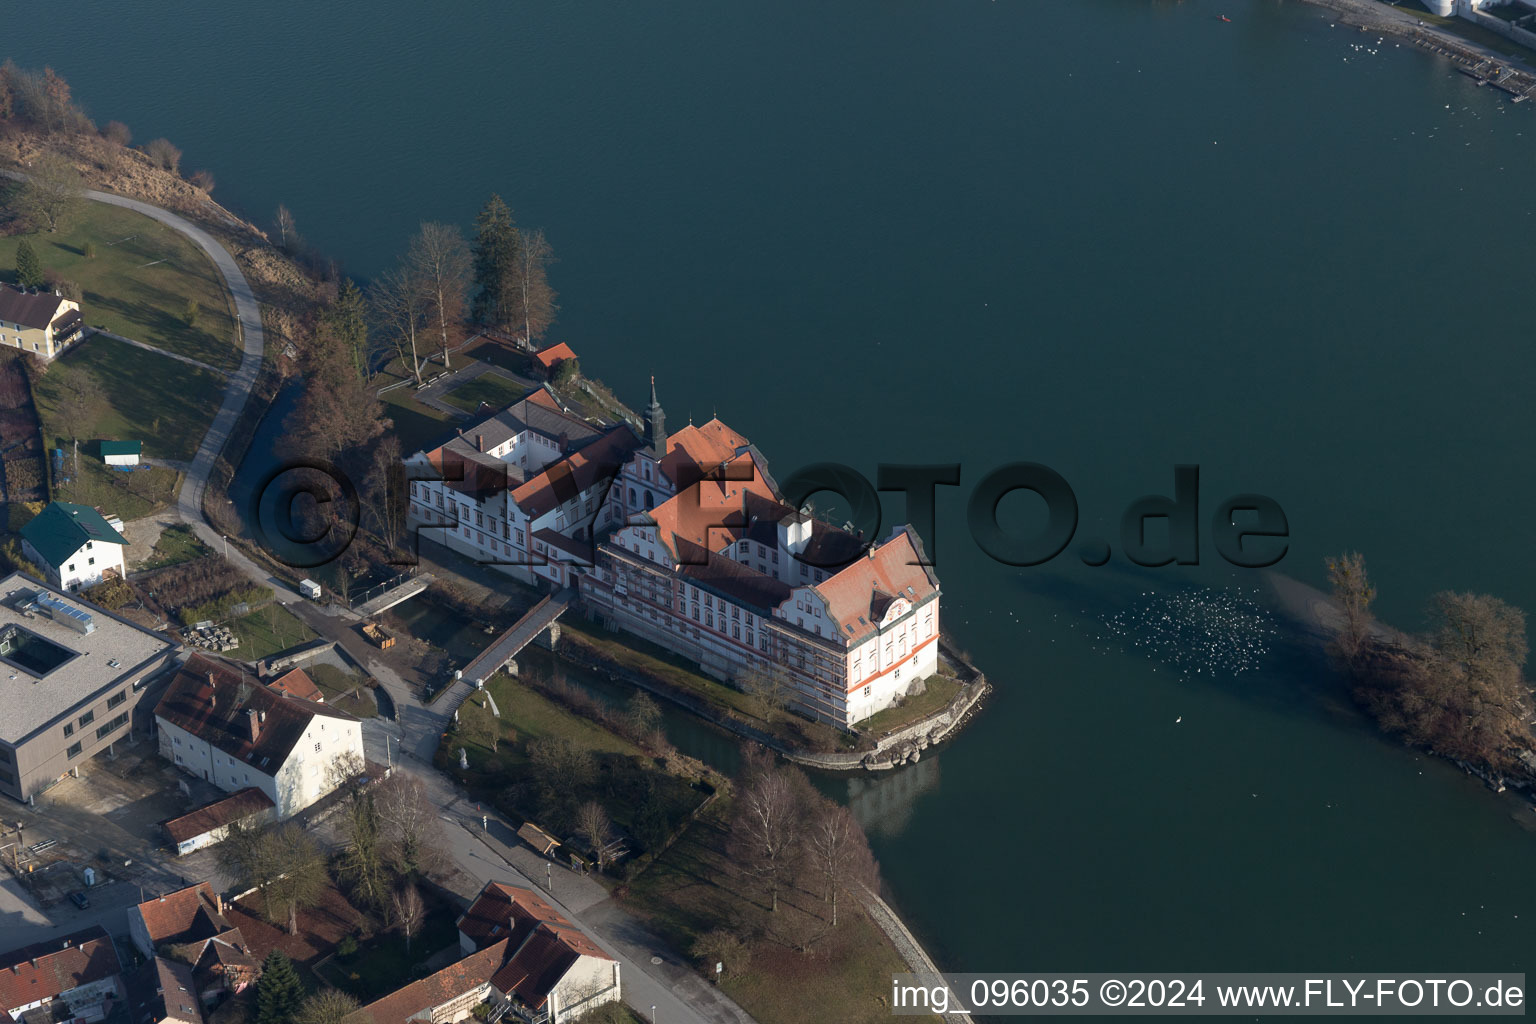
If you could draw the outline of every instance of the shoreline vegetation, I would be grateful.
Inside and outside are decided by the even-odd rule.
[[[1388,627],[1372,617],[1371,608],[1377,594],[1361,554],[1351,552],[1324,560],[1333,600],[1312,609],[1329,653],[1346,678],[1354,701],[1384,734],[1450,762],[1485,781],[1495,791],[1536,788],[1536,738],[1531,729],[1533,690],[1523,671],[1528,652],[1526,613],[1493,596],[1445,590],[1430,597],[1425,632],[1415,634]],[[1526,795],[1536,800],[1536,789]]]
[[[290,211],[280,205],[271,232],[235,216],[212,199],[213,175],[201,170],[183,178],[180,150],[163,138],[133,148],[130,130],[117,121],[98,129],[72,100],[67,83],[50,69],[26,72],[8,61],[0,71],[0,166],[28,176],[0,193],[7,233],[45,238],[75,222],[87,187],[124,195],[175,211],[209,232],[232,254],[256,292],[269,345],[259,379],[204,492],[204,513],[212,524],[281,580],[294,575],[240,535],[227,492],[234,473],[284,381],[302,379],[300,401],[284,423],[295,454],[332,460],[360,484],[361,541],[341,557],[341,573],[362,573],[400,551],[405,539],[401,448],[388,405],[378,399],[379,371],[420,381],[431,363],[447,369],[473,331],[496,332],[529,349],[558,312],[544,269],[554,259],[542,232],[518,230],[499,196],[486,203],[467,240],[454,225],[424,223],[398,264],[364,292],[303,242]],[[727,866],[684,919],[671,918],[664,931],[706,977],[720,957],[734,962],[723,982],[763,1024],[804,1020],[807,985],[845,1021],[887,1018],[886,990],[891,972],[917,968],[889,924],[875,920],[855,893],[878,890],[879,876],[862,830],[847,808],[816,793],[802,773],[763,748],[743,742],[745,772],[713,790],[729,795],[694,805],[696,794],[676,787],[699,767],[565,692],[548,698],[503,679],[503,693],[527,721],[522,736],[487,721],[485,707],[466,705],[461,728],[446,735],[474,746],[478,763],[496,774],[520,763],[537,765],[512,808],[520,811],[557,795],[555,813],[582,834],[648,836],[654,848],[642,871],[620,878],[613,895],[645,914],[670,915],[681,905],[669,895],[651,903],[629,886],[673,869],[688,878],[687,850],[704,850]],[[561,732],[612,735],[608,760],[591,759],[592,776],[578,807],[562,781],[589,766],[579,744]],[[217,575],[225,560],[210,552],[158,571]],[[244,596],[235,580],[189,578],[220,603]],[[604,407],[627,412],[597,380],[566,380]],[[46,181],[60,182],[65,201],[54,210],[37,206]],[[192,326],[199,311],[190,304],[162,312]],[[677,826],[664,844],[656,839],[666,826]],[[625,805],[606,809],[624,787]],[[47,366],[27,366],[41,379]],[[916,745],[900,753],[916,760]]]

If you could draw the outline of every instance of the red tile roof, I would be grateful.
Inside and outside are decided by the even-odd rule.
[[[274,803],[266,793],[255,787],[246,787],[227,797],[198,809],[188,814],[165,822],[164,827],[174,843],[178,844],[274,807]]]
[[[516,994],[525,1004],[538,1008],[580,955],[612,960],[597,945],[534,891],[490,881],[458,922],[459,929],[479,948],[505,944],[510,955],[497,969],[490,982],[503,994]]]
[[[267,683],[268,687],[282,695],[317,702],[324,702],[324,697],[319,688],[302,669],[296,668]]]
[[[535,353],[533,357],[546,371],[551,369],[561,361],[578,358],[573,350],[565,343],[561,342],[547,347]]]
[[[349,1024],[404,1024],[426,1011],[449,1001],[487,983],[506,954],[508,944],[504,940],[471,955],[422,980],[415,982],[355,1011],[343,1020]]]
[[[276,774],[314,717],[320,716],[353,722],[355,717],[324,704],[282,696],[232,665],[195,654],[181,668],[156,707],[154,714],[218,748],[224,753],[269,776]],[[249,711],[265,716],[259,723],[257,739],[250,739]]]
[[[201,882],[183,889],[142,903],[133,908],[142,918],[153,948],[169,943],[176,943],[211,937],[228,928],[228,923],[220,915],[214,891],[209,883]]]
[[[873,631],[893,601],[898,599],[917,605],[938,591],[937,582],[929,567],[920,563],[926,560],[914,531],[909,527],[898,527],[885,543],[871,550],[870,557],[859,558],[815,587],[815,591],[825,600],[828,612],[845,642],[853,642]]]
[[[621,425],[610,430],[600,438],[547,467],[543,471],[515,488],[511,495],[513,501],[530,519],[546,513],[601,480],[616,478],[631,454],[640,446],[640,441],[628,427]],[[606,495],[600,495],[599,501],[606,499]]]
[[[37,1001],[51,999],[80,986],[121,974],[121,966],[109,935],[101,926],[97,927],[16,949],[0,955],[0,1010],[13,1010]]]
[[[478,948],[511,937],[514,951],[540,921],[564,921],[563,917],[536,893],[531,890],[488,881],[472,906],[459,918],[458,927]]]

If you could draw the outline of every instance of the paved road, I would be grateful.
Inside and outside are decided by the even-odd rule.
[[[142,213],[186,235],[208,254],[232,291],[245,342],[241,367],[229,377],[222,406],[200,445],[178,496],[177,512],[211,548],[222,550],[219,533],[203,518],[202,497],[210,473],[249,396],[262,362],[264,339],[257,300],[232,256],[209,234],[178,215],[142,202],[91,190],[89,198]],[[671,957],[656,965],[621,954],[625,936],[647,942],[644,928],[620,908],[611,906],[589,933],[610,952],[621,957],[626,1003],[643,1014],[655,1006],[661,1020],[683,1024],[751,1024],[751,1017]],[[463,822],[471,805],[429,761],[448,718],[423,705],[400,677],[369,659],[363,662],[393,697],[401,723],[370,722],[367,729],[368,758],[381,761],[380,753],[423,780],[449,821]],[[248,576],[275,589],[279,601],[289,605],[325,638],[338,641],[352,653],[357,647],[352,616],[308,602],[233,547],[228,560]],[[447,840],[460,867],[481,883],[494,878],[526,885],[531,883],[506,858],[533,854],[521,846],[490,844],[460,827],[449,827]],[[580,886],[587,904],[607,895],[592,879],[582,879],[559,867],[567,885]],[[511,839],[510,824],[499,821],[491,823]],[[412,756],[399,756],[401,733]],[[580,926],[583,922],[576,912],[567,915]],[[392,743],[393,752],[377,748]]]

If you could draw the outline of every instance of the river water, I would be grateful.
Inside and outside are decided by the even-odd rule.
[[[1536,610],[1527,521],[1536,490],[1517,448],[1531,436],[1529,310],[1536,116],[1418,51],[1340,28],[1306,5],[1205,0],[699,3],[488,5],[114,3],[78,0],[65,33],[49,18],[6,19],[7,55],[60,69],[95,117],[171,138],[220,181],[219,198],[257,220],[287,202],[307,238],[361,277],[388,265],[421,219],[467,222],[491,190],[507,196],[521,224],[544,227],[562,260],[551,272],[565,307],[555,334],[635,406],[652,372],[673,425],[719,414],[763,447],[780,476],[806,463],[962,463],[962,486],[940,490],[937,547],[947,628],[998,684],[984,714],[950,747],[907,771],[837,783],[863,815],[899,908],[952,970],[1523,970],[1530,964],[1536,900],[1527,881],[1536,843],[1510,800],[1374,735],[1313,652],[1293,646],[1252,571],[1225,565],[1204,531],[1198,569],[1088,568],[1071,551],[1043,568],[1011,569],[983,556],[964,529],[966,497],[987,471],[1013,460],[1044,462],[1071,482],[1082,510],[1078,537],[1118,541],[1119,510],[1142,493],[1172,493],[1175,464],[1200,464],[1202,522],[1226,495],[1259,491],[1285,508],[1292,540],[1279,569],[1315,586],[1325,554],[1357,546],[1371,563],[1385,620],[1417,628],[1430,593],[1447,588],[1487,591]],[[1017,495],[1000,508],[1008,526],[1039,524],[1041,511]]]

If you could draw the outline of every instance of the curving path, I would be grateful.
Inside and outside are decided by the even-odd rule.
[[[233,300],[244,348],[239,368],[228,376],[222,405],[202,440],[188,469],[177,499],[176,512],[211,549],[222,550],[221,536],[205,519],[201,505],[208,478],[245,405],[259,373],[264,355],[264,337],[258,300],[234,258],[213,236],[182,216],[146,202],[96,190],[84,192],[90,200],[132,210],[168,226],[190,239],[208,256],[224,280]],[[250,577],[273,588],[283,603],[300,600],[300,596],[237,550],[229,550],[228,559]]]

